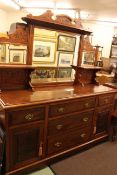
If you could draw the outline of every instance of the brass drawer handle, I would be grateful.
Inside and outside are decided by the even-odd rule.
[[[83,132],[80,136],[82,137],[80,138],[83,138],[87,135],[84,133]]]
[[[83,120],[85,122],[89,121],[88,120],[88,117],[84,117]]]
[[[60,147],[62,144],[62,142],[57,142],[53,145],[56,147]]]
[[[87,103],[89,102],[85,103],[85,107],[89,107],[89,103]]]
[[[64,107],[60,107],[59,109],[58,107],[58,112],[61,112],[59,113],[64,112]]]
[[[61,130],[63,126],[63,125],[60,124],[56,126],[57,131],[58,130]]]
[[[33,118],[33,114],[27,114],[25,117],[26,120],[31,120]]]

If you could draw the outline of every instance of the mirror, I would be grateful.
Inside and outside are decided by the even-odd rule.
[[[4,63],[15,64],[26,64],[27,56],[27,46],[25,45],[18,45],[5,43],[1,43],[0,46],[0,63]]]
[[[71,67],[72,64],[77,64],[79,41],[80,39],[78,35],[60,32],[46,29],[39,28],[35,27],[37,28],[34,28],[33,49],[32,56],[32,64],[40,67],[40,68],[35,70],[31,76],[32,80],[31,82],[33,83],[42,82],[49,82],[72,81],[74,78],[74,72]]]

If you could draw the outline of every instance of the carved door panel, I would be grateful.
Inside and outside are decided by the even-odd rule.
[[[99,108],[96,113],[95,129],[95,135],[99,135],[108,134],[110,125],[110,116],[112,108],[112,106],[107,106],[105,107]]]
[[[11,163],[10,168],[14,168],[18,166],[19,167],[23,165],[25,165],[40,159],[43,155],[42,145],[43,143],[43,123],[41,123],[37,122],[36,124],[32,124],[32,122],[30,125],[18,127],[10,130],[10,143],[11,141],[10,148],[10,161]]]

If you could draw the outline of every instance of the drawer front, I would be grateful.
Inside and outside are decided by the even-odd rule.
[[[38,108],[26,109],[15,111],[13,111],[9,112],[8,117],[9,125],[14,125],[22,123],[26,123],[28,122],[35,121],[44,120],[45,113],[45,109],[44,107],[40,107]]]
[[[66,114],[70,112],[73,112],[81,110],[89,109],[94,107],[95,105],[95,97],[90,97],[92,98],[87,98],[79,100],[76,101],[76,100],[69,102],[64,103],[63,101],[63,103],[53,104],[49,106],[49,116],[52,117],[57,116],[58,114],[58,116],[62,114]]]
[[[48,155],[57,153],[61,151],[63,151],[67,149],[71,148],[87,141],[90,139],[90,133],[91,133],[89,128],[85,128],[83,129],[77,129],[77,131],[72,132],[62,135],[56,135],[56,137],[48,137],[48,148],[47,153]]]
[[[99,96],[99,106],[110,104],[112,104],[113,103],[114,95],[110,94],[111,95],[103,95]]]
[[[59,134],[63,132],[66,132],[72,129],[74,129],[78,127],[79,127],[83,128],[81,127],[91,126],[94,113],[94,111],[91,111],[83,113],[72,114],[74,115],[69,115],[55,119],[49,119],[48,131],[48,135],[52,135]]]

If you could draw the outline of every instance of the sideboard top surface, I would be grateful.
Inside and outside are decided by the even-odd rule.
[[[65,100],[77,99],[83,97],[87,97],[101,94],[112,93],[117,92],[117,90],[112,88],[101,85],[100,86],[91,84],[93,85],[86,85],[85,87],[77,86],[70,86],[62,87],[51,89],[42,89],[34,91],[30,90],[22,90],[6,91],[2,91],[2,93],[0,95],[0,101],[3,107],[6,108],[18,107],[23,106],[27,106],[39,104],[43,104],[52,102],[56,102],[60,101]]]

